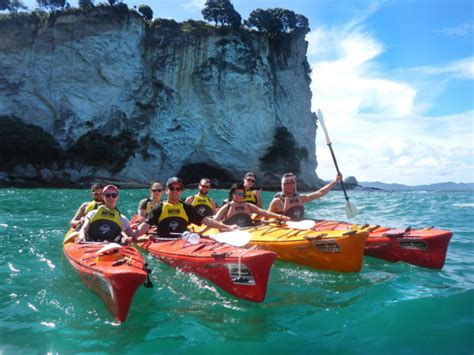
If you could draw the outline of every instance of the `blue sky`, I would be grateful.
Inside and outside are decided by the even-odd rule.
[[[282,7],[304,15],[309,19],[311,31],[306,37],[309,43],[308,58],[312,68],[313,112],[320,108],[323,112],[341,170],[345,176],[354,176],[360,181],[397,182],[412,185],[449,181],[474,183],[474,2],[470,0],[386,0],[377,1],[357,0],[233,0],[234,7],[245,19],[253,9]],[[144,3],[153,8],[155,17],[173,18],[179,21],[190,19],[202,19],[201,13],[205,0],[153,0],[133,1],[126,1],[130,7]],[[334,177],[334,168],[321,131],[317,139],[318,175],[325,180]],[[33,1],[25,1],[30,8],[35,6]]]

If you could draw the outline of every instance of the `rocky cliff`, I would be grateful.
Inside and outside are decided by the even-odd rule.
[[[88,133],[93,132],[115,136],[127,132],[136,140],[134,150],[114,172],[105,165],[96,167],[70,161],[66,166],[73,180],[99,177],[142,182],[165,179],[173,175],[181,175],[191,182],[202,175],[215,177],[221,180],[240,180],[246,171],[254,171],[263,185],[279,185],[278,175],[292,169],[306,185],[315,186],[321,183],[315,174],[315,116],[311,111],[311,94],[309,86],[309,68],[306,58],[307,43],[303,33],[293,32],[272,40],[264,34],[247,30],[231,31],[192,21],[178,23],[171,20],[157,20],[147,24],[137,13],[121,8],[99,7],[88,11],[80,10],[49,14],[24,14],[0,20],[0,115],[16,116],[26,123],[38,125],[53,136],[64,150]]]

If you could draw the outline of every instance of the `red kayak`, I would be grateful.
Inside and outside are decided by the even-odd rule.
[[[123,246],[114,250],[99,252],[107,244],[103,243],[69,243],[64,245],[63,251],[65,256],[77,272],[85,284],[103,300],[109,310],[117,321],[122,322],[126,320],[134,293],[140,285],[144,283],[147,278],[147,272],[144,264],[144,260],[140,253],[133,247]]]
[[[408,228],[405,230],[377,226],[369,227],[370,232],[364,250],[364,255],[389,261],[396,262],[400,261],[423,267],[435,269],[440,269],[444,266],[449,242],[452,236],[452,232],[447,230],[438,230],[431,227],[417,230]],[[318,221],[315,228],[319,230],[338,230],[357,229],[368,226],[357,226],[346,222],[330,221]]]
[[[240,248],[206,239],[201,239],[195,244],[191,244],[181,238],[170,241],[149,241],[137,244],[142,248],[148,251],[155,257],[167,264],[183,271],[196,274],[208,280],[234,296],[254,302],[262,302],[265,298],[270,270],[276,257],[275,253],[267,251]]]

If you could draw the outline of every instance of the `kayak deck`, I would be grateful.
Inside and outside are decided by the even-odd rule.
[[[239,298],[254,302],[262,302],[265,298],[270,271],[276,255],[272,252],[239,248],[202,238],[197,244],[191,244],[181,238],[170,241],[150,241],[138,243],[139,247],[149,252],[155,257],[169,265],[185,272],[196,274],[208,280],[229,293]]]
[[[133,297],[138,287],[143,284],[147,277],[143,258],[135,248],[124,246],[119,249],[103,255],[96,253],[107,244],[101,243],[69,243],[64,245],[63,250],[65,256],[87,286],[101,298],[111,313],[117,321],[122,322],[126,320]]]

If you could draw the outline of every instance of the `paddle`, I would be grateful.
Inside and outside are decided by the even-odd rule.
[[[250,233],[249,233],[245,231],[231,231],[227,232],[224,232],[218,233],[210,237],[213,239],[221,243],[225,243],[233,246],[240,247],[246,245],[250,240]]]
[[[336,168],[337,173],[340,174],[337,162],[328,133],[327,129],[324,122],[324,118],[322,112],[318,108],[318,112],[317,116],[323,130],[325,134],[327,144],[330,150],[332,158]],[[346,202],[345,206],[346,216],[351,219],[357,215],[357,210],[354,204],[350,203],[343,181],[341,180],[340,182],[343,190]]]
[[[316,223],[314,220],[303,220],[301,221],[290,221],[286,222],[286,225],[290,228],[297,229],[306,230],[310,229],[314,227]]]

